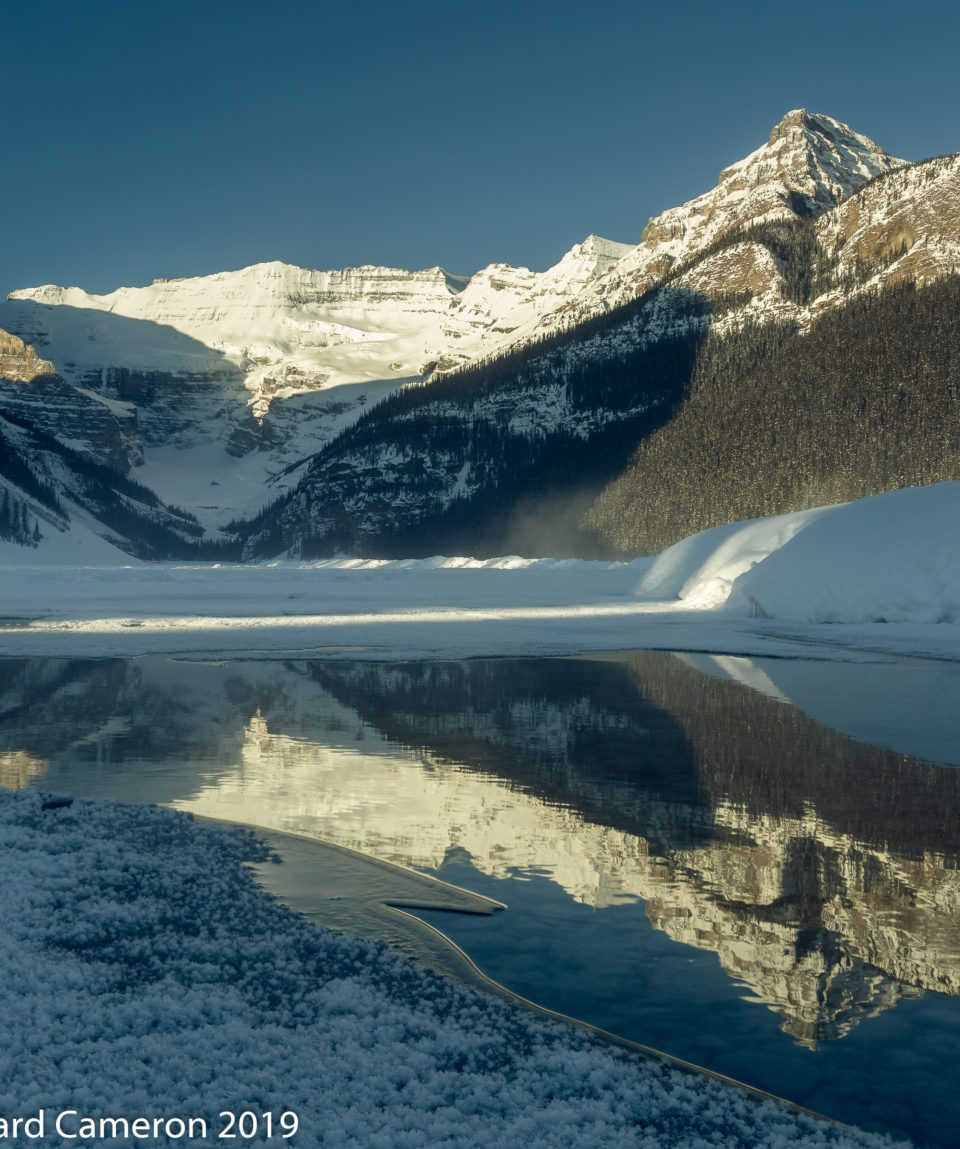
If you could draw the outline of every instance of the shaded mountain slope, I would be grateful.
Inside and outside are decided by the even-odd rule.
[[[380,403],[311,460],[295,490],[268,507],[252,522],[235,524],[249,558],[287,552],[310,558],[339,552],[422,555],[443,551],[493,554],[512,549],[518,515],[534,516],[548,503],[555,512],[540,541],[549,553],[582,553],[591,543],[568,515],[557,521],[558,507],[585,500],[624,465],[636,442],[671,415],[686,386],[711,309],[706,299],[674,288],[655,291],[612,315],[431,384],[407,390]]]
[[[624,554],[653,553],[697,531],[729,522],[847,501],[896,488],[929,484],[960,477],[960,277],[953,274],[919,289],[910,280],[854,299],[819,316],[806,333],[790,325],[749,326],[734,334],[707,338],[690,384],[690,395],[677,416],[642,443],[627,470],[606,488],[584,520],[603,542]]]
[[[152,490],[73,450],[12,414],[0,415],[0,540],[35,548],[43,540],[82,527],[112,544],[121,552],[143,559],[229,557],[230,549],[215,542],[201,543],[204,531],[189,513],[165,504]]]

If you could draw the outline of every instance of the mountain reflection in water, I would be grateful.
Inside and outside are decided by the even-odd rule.
[[[644,651],[618,663],[591,662],[587,679],[575,659],[547,663],[550,694],[543,687],[544,662],[312,666],[311,673],[328,691],[390,737],[427,755],[435,766],[450,763],[491,774],[545,804],[575,814],[583,849],[575,852],[598,876],[592,890],[563,868],[574,848],[541,852],[539,864],[573,896],[599,907],[624,896],[642,898],[650,921],[680,943],[717,951],[724,968],[782,1015],[784,1029],[805,1045],[844,1035],[857,1021],[928,989],[953,994],[960,992],[960,773],[856,742],[820,725],[787,704],[692,669],[682,659]],[[490,869],[468,842],[461,842],[479,869]],[[523,866],[528,860],[499,856],[494,864]]]
[[[599,909],[635,905],[656,929],[686,947],[715,953],[734,984],[771,1009],[794,1042],[813,1051],[909,998],[960,993],[960,771],[853,740],[790,705],[774,663],[715,658],[705,674],[696,657],[641,652],[611,657],[390,664],[335,662],[180,663],[165,659],[0,661],[0,783],[176,805],[198,813],[313,835],[419,869],[483,875],[492,882],[547,881],[574,903]],[[876,668],[830,665],[832,695],[840,682],[879,673]],[[919,1135],[925,1128],[915,1114],[889,1118],[886,1127]],[[938,672],[954,691],[958,674],[946,667]],[[816,1095],[794,1098],[816,1107]]]

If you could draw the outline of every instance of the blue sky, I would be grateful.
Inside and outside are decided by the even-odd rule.
[[[947,3],[833,4],[582,2],[382,0],[157,0],[141,3],[128,0],[8,0],[2,5],[4,157],[0,196],[4,233],[0,292],[52,281],[102,291],[160,276],[207,274],[273,258],[323,269],[369,263],[415,268],[439,264],[461,274],[498,260],[543,269],[591,232],[634,243],[649,216],[709,189],[721,168],[761,144],[785,111],[800,106],[834,115],[908,160],[960,149],[955,53],[960,37],[960,13]]]

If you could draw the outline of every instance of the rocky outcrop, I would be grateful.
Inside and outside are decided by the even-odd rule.
[[[744,242],[707,256],[678,278],[679,286],[713,301],[725,296],[740,297],[742,306],[757,298],[777,299],[782,291],[783,279],[775,259],[768,248],[758,243]]]
[[[0,379],[17,381],[29,381],[41,375],[51,375],[55,373],[54,365],[50,362],[42,359],[37,355],[35,349],[17,336],[5,331],[0,331]]]
[[[109,403],[68,383],[55,370],[53,364],[38,357],[33,347],[14,335],[0,330],[0,412],[21,419],[65,444],[118,471],[124,472],[143,459],[138,438],[137,414],[135,407]]]
[[[908,280],[921,283],[960,269],[960,154],[937,158],[904,168],[872,184],[817,222],[817,237],[835,262],[837,279],[878,284]]]

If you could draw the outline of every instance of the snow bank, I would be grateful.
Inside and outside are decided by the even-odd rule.
[[[659,555],[639,585],[638,594],[653,599],[678,598],[689,609],[723,609],[741,614],[822,623],[907,622],[960,624],[960,481],[893,491],[853,502],[714,528],[680,542]]]
[[[86,800],[58,806],[34,791],[0,791],[0,854],[3,863],[0,1003],[5,1033],[0,1055],[0,1114],[44,1119],[47,1145],[97,1143],[98,1137],[69,1142],[55,1132],[56,1115],[74,1132],[85,1116],[205,1121],[206,1137],[159,1136],[152,1144],[216,1144],[228,1112],[257,1114],[259,1133],[244,1144],[283,1144],[276,1130],[283,1113],[296,1113],[300,1132],[286,1144],[360,1146],[621,1146],[880,1147],[889,1141],[754,1103],[730,1087],[603,1048],[579,1031],[538,1022],[518,1008],[454,987],[401,961],[383,947],[318,930],[258,891],[240,862],[263,853],[252,839],[224,828],[198,825],[182,813]],[[273,1115],[274,1137],[267,1139],[263,1114]]]
[[[144,563],[122,556],[104,562],[102,539],[64,536],[37,550],[0,543],[0,655],[100,656],[163,653],[312,652],[315,656],[396,659],[574,654],[580,651],[645,648],[787,655],[803,653],[796,645],[825,639],[848,648],[948,658],[960,655],[960,481],[886,493],[852,503],[721,526],[690,537],[656,556],[627,563],[504,557],[482,560],[443,557],[403,560],[334,559],[311,562],[277,561],[262,564]],[[847,623],[847,630],[832,626],[828,636],[816,628],[823,623]]]
[[[657,600],[680,599],[690,608],[710,609],[726,604],[736,579],[783,546],[812,521],[831,508],[820,508],[808,511],[728,524],[697,533],[672,546],[657,556],[637,589],[640,595]]]
[[[732,598],[733,606],[742,600],[762,616],[792,618],[814,622],[900,622],[960,624],[960,481],[899,490],[833,508],[810,521],[804,529],[735,582]]]

